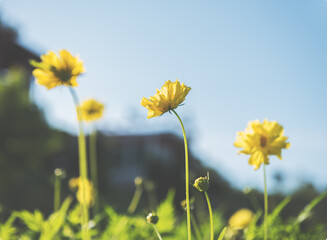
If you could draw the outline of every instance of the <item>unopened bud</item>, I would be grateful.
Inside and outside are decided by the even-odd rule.
[[[157,224],[159,219],[159,217],[153,213],[149,213],[146,218],[147,222],[153,224]]]
[[[207,176],[205,177],[200,177],[196,179],[193,185],[196,188],[200,191],[202,192],[206,192],[208,190],[209,186],[209,177]]]
[[[135,186],[141,186],[143,183],[143,178],[139,177],[136,177],[134,180]]]
[[[155,183],[152,181],[149,180],[144,182],[144,186],[147,191],[151,191],[155,189]]]
[[[55,176],[58,177],[62,178],[63,180],[66,176],[65,170],[64,172],[62,169],[58,168],[57,167],[54,171]]]
[[[245,187],[243,190],[244,195],[245,194],[247,194],[251,193],[252,189],[248,187]]]

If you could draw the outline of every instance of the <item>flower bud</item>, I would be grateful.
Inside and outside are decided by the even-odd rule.
[[[94,203],[93,190],[93,186],[91,182],[87,179],[83,179],[80,177],[76,178],[73,178],[69,180],[69,186],[71,190],[76,191],[76,197],[77,199],[81,204],[85,204],[89,206],[93,204]]]
[[[152,213],[149,213],[146,218],[147,222],[153,224],[157,224],[159,219],[159,218],[156,214]]]
[[[59,177],[63,179],[67,176],[66,175],[65,171],[59,168],[56,168],[54,171],[54,175],[57,177]]]
[[[252,189],[250,187],[246,187],[243,189],[243,193],[246,194],[246,195],[251,193]]]
[[[196,188],[201,192],[206,192],[208,190],[209,186],[209,177],[207,176],[203,177],[200,177],[196,179],[193,185]]]
[[[181,207],[185,212],[187,210],[187,206],[186,199],[184,199],[184,200],[180,202]],[[190,200],[190,210],[193,210],[194,208],[194,198],[193,196]]]
[[[144,186],[147,191],[151,191],[155,190],[155,183],[153,181],[147,180],[148,181],[144,181]]]
[[[252,211],[248,209],[244,208],[243,208],[234,213],[229,219],[229,224],[232,228],[239,229],[243,229],[247,228],[253,219],[254,217],[254,215]]]
[[[134,180],[135,186],[137,187],[142,185],[143,183],[143,178],[139,177],[136,177]]]

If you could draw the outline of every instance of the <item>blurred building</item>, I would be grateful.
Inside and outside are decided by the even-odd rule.
[[[141,135],[99,135],[98,142],[99,187],[99,190],[105,202],[120,203],[125,199],[127,205],[134,190],[134,181],[135,177],[142,177],[144,180],[153,182],[155,186],[155,192],[158,199],[163,199],[166,195],[168,191],[172,187],[176,189],[176,195],[175,199],[177,204],[185,198],[185,161],[184,142],[182,138],[170,133],[159,133],[161,134]],[[210,188],[209,192],[213,200],[213,205],[216,206],[220,203],[227,202],[233,204],[244,198],[240,192],[232,189],[226,181],[214,170],[203,165],[201,161],[194,156],[189,148],[190,182],[190,189],[192,195],[204,200],[203,196],[192,185],[195,179],[201,176],[205,176],[209,170],[210,174]],[[217,201],[218,197],[221,200]]]
[[[183,140],[175,135],[167,133],[162,134],[142,135],[103,136],[103,148],[112,151],[107,151],[103,156],[109,166],[107,176],[108,180],[114,184],[121,184],[119,185],[130,184],[137,175],[145,178],[157,178],[162,175],[165,171],[169,171],[166,176],[166,183],[170,182],[174,173],[179,176],[184,176],[184,166],[185,162],[184,155],[184,145]],[[199,169],[200,165],[199,161],[190,153],[189,158],[192,165],[192,169]]]

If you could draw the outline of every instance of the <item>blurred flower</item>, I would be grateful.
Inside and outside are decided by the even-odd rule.
[[[33,74],[36,79],[38,84],[42,85],[49,89],[53,88],[57,86],[64,85],[74,87],[79,84],[75,81],[79,75],[84,72],[83,63],[77,57],[73,57],[67,50],[60,50],[59,53],[59,57],[52,51],[50,51],[46,54],[41,56],[41,62],[37,62],[32,60],[31,63],[36,68],[33,72]]]
[[[54,171],[55,176],[58,177],[62,178],[63,180],[66,176],[66,172],[63,170],[59,168],[56,168]]]
[[[104,106],[101,102],[97,101],[94,99],[88,99],[81,103],[80,108],[82,116],[82,119],[89,122],[94,121],[99,119],[103,116]]]
[[[154,182],[150,180],[146,180],[145,182],[144,180],[144,186],[147,191],[153,191],[156,187]]]
[[[73,190],[76,190],[77,188],[76,196],[77,200],[82,204],[84,203],[84,199],[86,204],[87,205],[89,206],[93,204],[94,200],[92,193],[93,193],[93,186],[91,182],[87,179],[86,180],[85,178],[83,182],[81,177],[77,177],[79,178],[74,178],[70,179],[69,183],[69,187]],[[83,194],[85,193],[85,198],[84,198]],[[82,190],[85,189],[84,191]]]
[[[248,227],[252,220],[254,216],[253,212],[251,210],[244,208],[243,208],[234,213],[229,219],[229,225],[233,228],[240,229],[244,229]]]
[[[191,89],[191,88],[184,85],[184,83],[180,84],[179,79],[172,83],[170,80],[167,80],[160,90],[157,89],[157,93],[153,97],[149,97],[149,99],[143,97],[141,103],[142,106],[149,110],[148,114],[148,118],[159,116],[166,112],[176,108],[184,101],[186,96]]]
[[[290,143],[286,142],[288,138],[284,136],[284,128],[275,121],[269,121],[265,119],[262,124],[259,120],[250,121],[247,127],[244,132],[238,132],[234,145],[239,148],[244,148],[239,153],[247,154],[251,155],[249,159],[249,164],[253,165],[256,171],[260,167],[262,163],[269,164],[269,155],[276,155],[280,159],[282,159],[281,155],[281,151],[283,148],[286,149],[290,147]]]
[[[138,187],[142,186],[142,185],[144,181],[142,177],[135,177],[134,182],[136,187]]]
[[[193,185],[196,188],[201,192],[206,192],[208,190],[209,186],[209,177],[207,176],[203,177],[200,177],[196,179]]]
[[[252,189],[250,187],[247,187],[243,188],[243,193],[246,194],[247,194],[251,193]]]
[[[159,218],[156,214],[152,213],[149,213],[146,218],[148,223],[155,224],[157,224],[159,219]]]
[[[181,207],[185,212],[187,209],[186,199],[182,200],[180,203]],[[190,200],[190,210],[193,210],[194,208],[194,202],[195,200],[193,196]]]

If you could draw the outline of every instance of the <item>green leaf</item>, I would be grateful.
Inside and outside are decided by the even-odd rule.
[[[285,197],[287,198],[284,198],[282,202],[278,204],[278,206],[273,210],[271,214],[269,214],[268,219],[270,220],[267,220],[271,223],[278,217],[280,213],[284,208],[290,201],[292,199],[289,197]]]
[[[16,218],[16,215],[14,214],[12,214],[6,222],[5,224],[1,224],[0,227],[0,239],[3,240],[9,240],[17,238],[15,236],[17,229],[11,225],[13,224],[13,223]]]
[[[105,209],[105,211],[109,218],[109,223],[107,227],[103,232],[100,238],[101,239],[110,239],[111,236],[115,236],[120,234],[121,231],[125,228],[128,221],[128,217],[123,215],[119,215],[111,206],[106,206]]]
[[[314,207],[322,200],[327,196],[327,192],[324,192],[315,198],[301,211],[296,220],[296,224],[298,224],[302,222],[311,216],[311,212]]]
[[[251,240],[255,239],[255,238],[257,234],[258,227],[257,226],[258,221],[262,215],[262,211],[260,210],[258,211],[257,211],[252,220],[250,224],[244,233],[245,233],[246,240]]]
[[[20,218],[29,229],[35,232],[40,232],[42,231],[43,223],[43,216],[41,212],[37,210],[34,211],[34,213],[29,212],[29,211],[24,210],[18,213],[17,212],[17,217]]]
[[[82,205],[78,204],[69,212],[68,217],[68,221],[73,225],[79,225],[81,222],[81,206]]]
[[[159,220],[157,224],[157,228],[160,233],[163,233],[172,231],[175,225],[176,220],[175,218],[175,214],[173,202],[175,194],[175,190],[174,189],[170,189],[167,194],[167,196],[165,200],[158,206],[156,213],[159,218]]]
[[[56,212],[51,215],[50,216],[46,222],[44,222],[41,237],[40,235],[40,240],[50,240],[54,238],[60,229],[63,225],[66,217],[66,214],[72,200],[71,198],[67,198],[62,205],[59,211]]]
[[[218,240],[223,240],[223,239],[225,235],[226,229],[227,231],[227,226],[225,227],[224,228],[221,232],[218,238]]]
[[[42,68],[42,66],[43,66],[41,62],[38,62],[32,59],[29,60],[30,65],[31,65],[36,68]]]

